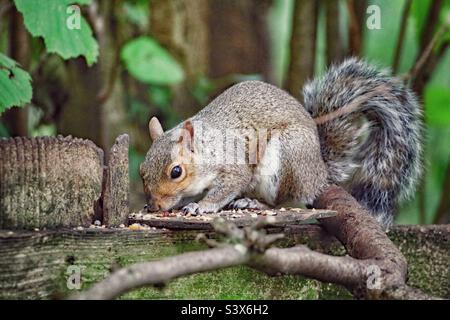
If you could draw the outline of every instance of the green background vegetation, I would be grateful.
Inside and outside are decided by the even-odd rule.
[[[104,149],[109,147],[117,133],[126,132],[131,134],[130,168],[134,209],[139,208],[142,204],[138,167],[150,143],[146,130],[147,122],[152,115],[159,115],[166,129],[197,111],[228,85],[246,79],[264,79],[284,88],[288,79],[289,67],[294,59],[303,59],[303,52],[291,52],[293,24],[296,4],[294,0],[250,1],[230,2],[225,11],[220,0],[201,1],[163,1],[125,0],[121,1],[67,0],[0,0],[0,111],[3,115],[0,122],[0,136],[70,134],[91,139]],[[450,139],[450,52],[445,49],[420,95],[424,107],[425,127],[424,179],[416,195],[403,205],[397,218],[398,223],[432,223],[435,219],[438,207],[449,195],[442,189],[449,174]],[[381,9],[381,29],[370,30],[365,27],[365,20],[369,15],[363,11],[361,56],[381,67],[391,68],[399,36],[401,15],[409,0],[362,0],[366,7],[374,3]],[[404,43],[397,74],[401,75],[410,71],[421,51],[421,42],[429,24],[429,15],[436,1],[430,0],[413,0],[406,24]],[[313,75],[321,75],[327,67],[327,35],[326,24],[331,15],[325,11],[329,1],[318,1],[316,44]],[[350,53],[348,42],[353,35],[349,30],[349,1],[335,0],[338,4],[333,14],[340,18],[338,26],[345,56]],[[214,57],[227,49],[238,51],[244,61],[255,61],[255,64],[227,71],[228,60]],[[67,6],[77,4],[81,9],[81,30],[71,30],[66,27],[68,15]],[[445,0],[441,3],[431,36],[445,24],[445,17],[450,14],[450,0]],[[448,28],[433,49],[433,53],[447,46],[450,39]],[[170,18],[158,19],[162,7],[169,8],[179,5]],[[260,45],[258,36],[246,35],[250,27],[259,29],[249,31],[267,36],[265,45]],[[207,30],[213,29],[206,47],[198,45]],[[242,41],[233,42],[233,28],[242,31]],[[25,117],[18,116],[17,106],[26,113]],[[209,5],[207,18],[200,13]],[[244,23],[250,19],[256,19],[251,27]],[[220,25],[221,20],[229,21],[231,30],[224,24]],[[177,33],[177,27],[184,28],[185,32]],[[167,20],[167,26],[157,22]],[[16,26],[24,25],[23,31]],[[226,16],[220,20],[218,14]]]

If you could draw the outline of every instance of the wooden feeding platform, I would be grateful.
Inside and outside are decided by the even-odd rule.
[[[44,230],[0,230],[0,299],[61,299],[79,290],[83,290],[104,278],[113,270],[138,262],[155,260],[189,251],[207,249],[206,245],[197,241],[199,232],[211,239],[220,239],[211,228],[211,220],[204,217],[152,216],[131,214],[130,225],[115,228],[100,226],[81,227]],[[295,276],[271,277],[244,266],[239,266],[180,278],[161,288],[145,288],[126,294],[123,298],[150,299],[181,299],[192,298],[196,299],[227,298],[250,299],[333,299],[351,298],[350,294],[341,287]],[[413,226],[396,226],[388,234],[409,261],[410,284],[441,297],[449,297],[448,260],[450,226],[417,227]],[[336,239],[330,236],[314,221],[333,213],[307,210],[292,213],[276,211],[274,224],[268,227],[268,232],[283,232],[286,236],[276,244],[280,247],[287,247],[299,244],[306,244],[316,250],[339,255],[345,254],[345,250]],[[240,217],[234,212],[221,212],[215,216],[232,220],[242,227],[255,222],[262,212],[249,212]],[[80,287],[68,284],[79,270]]]
[[[264,210],[260,211],[254,210],[225,210],[218,213],[211,213],[198,216],[185,215],[181,212],[168,212],[148,213],[142,212],[129,214],[129,224],[134,224],[136,223],[157,228],[163,228],[173,230],[213,230],[212,223],[215,219],[221,218],[231,221],[239,227],[251,226],[259,218],[266,217],[270,217],[271,221],[271,227],[284,227],[302,224],[310,224],[318,221],[316,220],[334,216],[337,212],[326,210],[309,210],[297,208],[283,208],[275,210]]]

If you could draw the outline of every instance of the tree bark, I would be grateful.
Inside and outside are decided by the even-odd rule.
[[[89,68],[84,59],[79,58],[66,61],[66,73],[64,81],[64,85],[68,93],[68,99],[56,120],[57,132],[66,135],[71,134],[75,136],[90,139],[104,150],[108,150],[113,143],[116,136],[128,128],[124,106],[123,87],[118,81],[119,53],[122,41],[117,28],[118,21],[116,12],[120,7],[117,0],[112,1],[93,1],[88,8],[88,17],[99,45],[99,53],[98,62]]]
[[[209,66],[208,28],[207,24],[208,10],[208,0],[155,0],[150,2],[151,23],[150,21],[151,34],[181,63],[185,72],[186,78],[183,83],[174,87],[174,96],[172,105],[178,115],[182,118],[186,118],[191,116],[197,112],[201,107],[190,92],[195,85],[199,77],[208,74]]]
[[[334,256],[311,250],[303,245],[286,248],[269,248],[271,244],[280,239],[283,234],[268,234],[261,228],[271,225],[275,220],[270,216],[257,221],[249,227],[238,228],[234,223],[219,219],[215,219],[212,223],[216,232],[233,241],[233,245],[219,243],[204,236],[198,237],[216,249],[187,253],[161,260],[136,264],[117,271],[85,292],[71,297],[79,299],[112,299],[130,290],[147,285],[158,285],[178,277],[200,272],[210,271],[230,266],[245,264],[271,275],[301,275],[323,281],[343,285],[352,291],[356,298],[385,299],[431,299],[436,298],[406,284],[407,263],[405,258],[398,248],[392,243],[372,216],[349,194],[340,187],[330,186],[324,190],[315,203],[318,207],[333,208],[338,211],[337,215],[321,219],[321,223],[329,233],[336,236],[345,246],[349,256]]]
[[[412,4],[412,0],[407,0],[403,8],[401,20],[399,34],[395,51],[393,60],[392,69],[392,73],[395,74],[398,72],[404,40],[405,35],[406,31],[407,23],[409,16],[410,11]]]
[[[326,0],[324,2],[326,10],[326,49],[327,65],[341,62],[344,57],[344,50],[343,43],[340,31],[340,22],[339,1],[333,0]]]
[[[432,0],[429,9],[428,14],[421,32],[420,48],[419,53],[423,52],[432,39],[439,21],[439,17],[441,10],[443,2],[442,0]]]
[[[407,263],[405,258],[400,251],[389,239],[374,218],[352,197],[340,187],[332,186],[326,189],[314,202],[314,207],[338,211],[340,214],[335,217],[323,219],[322,224],[329,233],[335,236],[345,247],[349,255],[354,258],[364,260],[371,260],[373,265],[376,265],[375,261],[381,262],[382,267],[378,265],[383,271],[383,285],[387,285],[390,287],[401,286],[405,284],[407,271]],[[364,287],[360,284],[356,287],[352,289],[364,297],[380,294],[387,288],[379,288],[372,291],[369,287]]]
[[[235,74],[260,74],[264,80],[271,81],[271,66],[270,43],[266,19],[271,0],[256,1],[246,0],[233,0],[229,1],[213,0],[210,3],[209,25],[210,33],[210,42],[209,40],[210,52],[209,56],[210,62],[210,68],[209,75],[213,78],[220,78]]]
[[[306,81],[312,78],[314,74],[316,47],[316,37],[318,10],[318,2],[314,0],[307,0],[303,1],[295,1],[293,27],[290,48],[290,63],[287,78],[286,88],[290,93],[296,97],[300,97],[301,91]]]
[[[364,19],[367,7],[367,3],[366,0],[347,0],[347,7],[349,18],[349,55],[356,56],[360,56],[362,51],[363,41]]]
[[[424,22],[424,26],[421,34],[420,49],[417,55],[415,64],[410,72],[411,82],[412,80],[411,88],[417,93],[419,97],[423,97],[423,93],[425,89],[426,84],[430,78],[436,66],[446,51],[450,43],[448,39],[443,42],[438,50],[434,50],[435,46],[439,39],[436,30],[440,10],[442,6],[442,0],[433,0],[430,6],[426,21]],[[447,31],[449,27],[448,23],[445,25],[437,32],[444,36],[446,29]]]
[[[14,5],[11,9],[9,31],[9,56],[16,61],[26,70],[29,68],[30,60],[30,41],[28,33],[25,27],[22,15],[17,10]],[[28,136],[28,109],[27,105],[22,107],[14,107],[8,110],[2,115],[3,121],[6,125],[10,136]]]

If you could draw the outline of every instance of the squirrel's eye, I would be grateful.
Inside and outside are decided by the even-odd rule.
[[[176,166],[172,168],[171,173],[170,175],[172,179],[175,179],[181,176],[182,172],[182,168],[180,166]]]

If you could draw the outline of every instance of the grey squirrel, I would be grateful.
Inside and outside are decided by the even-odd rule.
[[[392,223],[394,210],[398,200],[408,197],[414,189],[420,173],[422,119],[419,104],[414,94],[398,80],[355,58],[351,58],[338,65],[331,66],[325,75],[306,84],[303,90],[304,105],[286,92],[272,85],[259,81],[245,81],[230,87],[194,116],[165,132],[156,118],[150,119],[149,130],[153,143],[140,167],[149,210],[154,211],[181,208],[186,213],[199,214],[217,211],[227,206],[235,208],[263,208],[294,200],[310,205],[328,184],[342,185],[386,227]],[[239,152],[245,160],[236,159]]]

